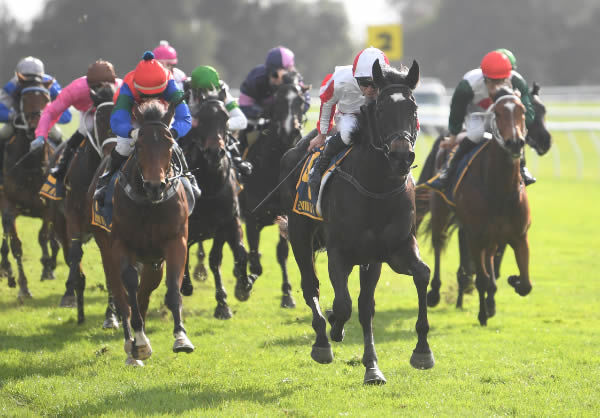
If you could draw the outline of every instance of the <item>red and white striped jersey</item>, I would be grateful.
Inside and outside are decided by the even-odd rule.
[[[330,74],[324,79],[320,89],[320,95],[321,103],[319,119],[317,126],[318,132],[325,135],[329,133],[333,125],[333,119],[337,106],[337,111],[341,113],[349,113],[356,114],[360,113],[360,107],[365,103],[365,99],[352,73],[353,69],[351,65],[346,66],[338,66],[333,74]]]

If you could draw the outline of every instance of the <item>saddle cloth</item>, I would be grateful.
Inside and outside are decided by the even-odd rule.
[[[56,178],[51,174],[49,174],[46,179],[39,192],[42,197],[57,201],[63,199],[65,195],[65,187],[64,182],[57,182]]]
[[[309,156],[302,169],[296,187],[296,193],[293,210],[296,213],[307,216],[313,219],[323,221],[320,207],[321,197],[326,184],[332,173],[335,168],[340,165],[343,160],[351,151],[352,147],[346,148],[334,157],[330,163],[328,168],[322,176],[319,196],[311,196],[310,188],[308,184],[310,171],[311,171],[315,163],[324,151],[324,145],[316,150]]]
[[[459,161],[456,171],[452,177],[448,179],[448,187],[442,192],[437,188],[435,187],[438,181],[439,173],[433,177],[417,187],[427,187],[438,193],[450,206],[455,206],[454,197],[464,177],[470,166],[476,157],[489,143],[489,141],[483,141],[477,145]]]

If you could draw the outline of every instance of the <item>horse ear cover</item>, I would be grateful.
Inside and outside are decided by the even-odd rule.
[[[413,60],[413,62],[406,77],[406,82],[412,91],[413,90],[415,89],[419,81],[420,77],[420,73],[419,66],[416,60]]]

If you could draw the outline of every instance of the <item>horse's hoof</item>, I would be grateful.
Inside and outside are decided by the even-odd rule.
[[[486,313],[481,313],[481,311],[478,315],[478,319],[481,326],[487,326],[487,319],[488,317]]]
[[[136,346],[135,339],[131,347],[131,353],[134,359],[143,360],[150,358],[152,351],[151,345],[149,343],[145,345],[140,346]]]
[[[185,281],[183,282],[180,290],[182,295],[187,296],[191,296],[193,293],[193,289],[194,289],[192,284],[190,280],[187,281],[183,280]]]
[[[331,346],[325,347],[321,347],[314,345],[312,346],[311,355],[312,359],[321,364],[330,364],[333,360],[333,352]]]
[[[291,295],[287,294],[289,295],[284,295],[282,296],[281,305],[282,308],[295,308],[296,306],[296,304],[294,299]]]
[[[112,314],[107,315],[102,325],[102,329],[118,329],[119,327],[119,322],[115,314],[111,313]]]
[[[472,294],[475,288],[474,283],[472,276],[466,275],[459,275],[458,280],[459,289],[462,289],[463,293]]]
[[[18,298],[21,299],[28,299],[32,298],[32,294],[30,292],[28,288],[21,288],[18,293]]]
[[[532,290],[532,286],[530,284],[522,282],[519,276],[513,275],[508,278],[508,282],[515,290],[515,292],[521,296],[525,296],[529,294]]]
[[[224,305],[218,304],[216,308],[215,307],[214,317],[217,319],[226,320],[232,318],[233,314],[228,305]]]
[[[328,308],[325,313],[328,321],[331,326],[330,335],[331,339],[336,342],[342,342],[345,336],[345,330],[343,324],[340,331],[340,326],[336,326],[336,322],[333,310]]]
[[[202,264],[198,264],[195,268],[193,275],[194,279],[198,281],[206,281],[208,277],[208,274],[206,269],[204,265]]]
[[[4,264],[4,263],[0,265],[0,278],[5,277],[9,278],[9,279],[13,276],[12,269],[12,268],[9,263]]]
[[[129,356],[128,356],[125,362],[125,363],[127,366],[140,367],[144,367],[144,363],[140,360],[134,359],[133,357]]]
[[[387,383],[387,382],[383,374],[377,366],[372,368],[368,368],[366,369],[363,383],[367,385],[382,385]]]
[[[262,270],[263,272],[262,266],[260,262],[260,254],[258,253],[250,253],[248,257],[249,267],[250,272],[258,276],[262,275]]]
[[[244,302],[248,300],[251,294],[252,286],[251,284],[249,285],[240,284],[239,280],[235,287],[234,294],[237,300]]]
[[[414,350],[410,359],[410,363],[412,367],[423,370],[430,369],[434,367],[435,362],[433,354],[430,350],[428,353],[419,353]]]
[[[192,353],[195,348],[187,336],[182,330],[174,335],[175,339],[173,347],[173,352],[178,353],[182,352],[187,353]]]
[[[8,283],[7,283],[9,288],[15,288],[16,286],[16,281],[14,277],[15,276],[9,276],[8,279]]]
[[[487,317],[490,318],[494,316],[495,316],[496,310],[495,300],[487,299],[486,302],[486,307]]]
[[[54,272],[52,270],[48,269],[44,269],[41,276],[41,281],[50,280],[54,280],[55,278]]]
[[[63,308],[76,308],[77,306],[76,299],[75,295],[63,295],[60,302],[59,306]]]
[[[434,307],[438,305],[440,300],[440,295],[439,291],[434,292],[432,289],[431,291],[427,293],[427,303],[428,307]]]

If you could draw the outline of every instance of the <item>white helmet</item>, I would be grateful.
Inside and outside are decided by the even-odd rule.
[[[380,64],[389,64],[389,61],[385,54],[380,50],[373,47],[365,48],[357,54],[354,60],[352,70],[354,77],[360,79],[372,79],[372,68],[375,61],[379,59]]]
[[[44,66],[43,62],[39,59],[31,56],[29,56],[20,60],[16,67],[16,74],[18,78],[22,80],[37,79],[41,80],[44,74]]]

